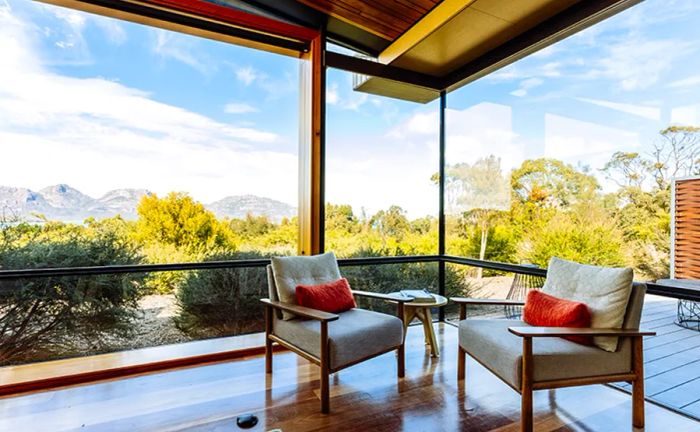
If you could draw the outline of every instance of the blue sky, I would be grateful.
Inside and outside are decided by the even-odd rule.
[[[38,189],[50,184],[68,183],[95,197],[119,187],[144,187],[159,193],[180,189],[207,203],[228,195],[251,193],[296,204],[297,192],[298,60],[291,58],[100,17],[26,0],[0,0],[0,146],[3,156],[0,184]],[[670,124],[700,124],[700,30],[700,2],[648,0],[623,13],[448,95],[448,162],[471,162],[493,153],[501,157],[504,171],[515,168],[526,158],[547,156],[588,167],[594,174],[616,150],[648,152],[659,130]],[[437,190],[428,179],[437,169],[437,102],[421,105],[352,92],[350,73],[329,70],[327,201],[352,204],[356,211],[370,214],[393,203],[403,206],[412,218],[437,213]],[[600,177],[607,191],[614,186]]]

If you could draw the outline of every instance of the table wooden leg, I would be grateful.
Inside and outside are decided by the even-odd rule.
[[[426,320],[424,312],[424,309],[416,306],[415,311],[415,317],[417,317],[422,324],[424,332],[424,344],[426,345],[430,345],[429,332],[426,326]]]
[[[416,313],[415,308],[412,308],[408,307],[404,309],[404,314],[403,319],[404,327],[405,331],[416,316]]]
[[[433,325],[432,320],[431,309],[430,307],[421,308],[420,316],[423,323],[425,336],[427,342],[431,348],[431,357],[439,357],[440,353],[439,348],[435,334]]]

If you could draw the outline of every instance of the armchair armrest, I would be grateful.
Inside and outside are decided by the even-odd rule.
[[[407,303],[413,301],[413,299],[409,297],[405,297],[396,295],[377,293],[364,291],[352,290],[352,294],[356,296],[391,301],[402,303]]]
[[[508,327],[509,331],[519,337],[552,337],[575,336],[606,336],[633,337],[654,336],[657,332],[631,329],[572,328],[560,327],[535,327],[520,326],[516,327]]]
[[[318,321],[327,322],[339,319],[338,315],[318,310],[297,305],[275,301],[271,301],[270,299],[261,299],[260,301],[267,306],[277,309],[283,310],[306,318],[313,319]]]
[[[492,305],[498,306],[503,305],[518,306],[522,306],[526,303],[522,300],[500,299],[483,299],[473,298],[451,297],[450,300],[455,303],[459,304],[468,305]]]

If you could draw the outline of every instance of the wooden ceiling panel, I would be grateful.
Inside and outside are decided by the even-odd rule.
[[[436,76],[442,76],[496,48],[546,19],[578,2],[578,0],[530,0],[526,2],[514,2],[510,0],[477,0],[451,19],[391,63],[392,65]]]
[[[300,2],[329,15],[349,23],[392,42],[430,11],[441,0],[384,0],[380,1],[374,0],[299,0]]]

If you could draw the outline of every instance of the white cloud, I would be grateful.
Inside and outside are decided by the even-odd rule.
[[[253,106],[249,104],[245,103],[239,103],[234,102],[224,105],[224,112],[231,114],[239,114],[252,113],[259,112],[259,110]]]
[[[615,80],[621,89],[627,91],[636,91],[646,89],[656,84],[667,71],[672,70],[676,61],[690,54],[694,50],[688,42],[671,39],[645,39],[641,36],[627,35],[622,41],[609,45],[604,56],[596,62],[596,66],[591,70],[583,75],[583,78],[594,79],[608,78]]]
[[[652,120],[659,121],[661,117],[661,109],[657,107],[647,106],[636,104],[629,104],[603,100],[586,98],[576,97],[577,100],[623,112]]]
[[[700,75],[691,75],[691,76],[678,80],[671,82],[666,86],[673,88],[680,88],[695,87],[700,85]]]
[[[100,78],[77,78],[61,75],[45,68],[37,54],[30,26],[16,18],[9,7],[0,3],[0,74],[0,149],[4,163],[0,175],[0,184],[38,188],[57,183],[68,183],[93,196],[98,196],[111,189],[125,187],[144,187],[159,193],[180,189],[207,203],[227,195],[252,193],[294,203],[297,193],[297,154],[274,150],[281,137],[267,131],[220,122],[186,109],[154,100],[149,93]]]
[[[217,69],[215,62],[198,53],[196,46],[195,39],[188,36],[160,29],[151,29],[151,32],[154,36],[153,46],[152,48],[154,53],[163,58],[170,58],[185,64],[193,68],[206,75],[210,74]]]
[[[696,104],[695,105],[691,105],[676,107],[671,110],[671,123],[676,125],[695,126],[700,124],[700,105]]]
[[[115,19],[105,17],[97,15],[91,15],[91,19],[95,24],[95,25],[101,29],[110,43],[119,46],[125,43],[127,39],[127,35],[122,25]]]
[[[327,86],[326,97],[326,103],[330,105],[337,105],[339,102],[338,84],[334,82]]]
[[[242,82],[247,86],[251,85],[255,81],[258,76],[258,72],[254,68],[249,66],[238,68],[235,72],[237,79]]]
[[[409,138],[416,135],[434,135],[439,133],[439,114],[435,111],[430,111],[428,112],[419,112],[414,114],[405,121],[401,123],[388,132],[387,136],[398,139],[405,138]]]
[[[544,82],[541,78],[532,77],[524,80],[519,83],[519,88],[511,92],[510,94],[517,97],[522,97],[526,96],[531,89],[541,86]]]
[[[438,171],[439,149],[439,115],[436,109],[427,110],[421,109],[397,124],[389,131],[381,136],[353,136],[352,141],[375,142],[382,144],[368,148],[348,144],[348,154],[331,154],[328,165],[328,202],[351,204],[357,212],[362,206],[371,214],[386,207],[388,203],[395,203],[403,207],[412,218],[437,213],[438,198],[437,189],[429,178]],[[512,129],[512,111],[510,107],[491,103],[479,103],[463,110],[447,109],[447,160],[448,164],[473,163],[484,157],[495,155],[501,158],[501,164],[504,174],[520,165],[526,156],[526,149]]]
[[[601,169],[615,151],[633,151],[641,147],[639,134],[627,130],[547,113],[545,117],[545,157],[557,159],[575,165],[586,165],[596,169]],[[611,192],[618,186],[611,183],[603,182],[604,189]]]

